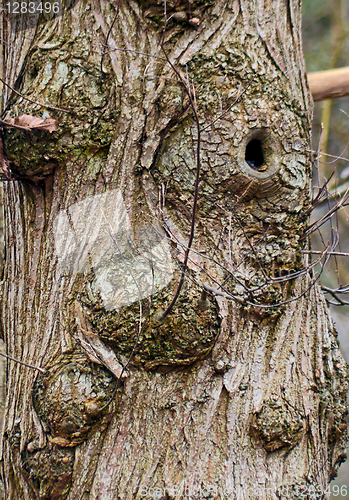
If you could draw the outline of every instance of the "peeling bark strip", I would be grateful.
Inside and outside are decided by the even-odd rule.
[[[16,24],[3,25],[3,61],[7,86],[3,88],[3,120],[23,115],[41,116],[40,101],[74,113],[49,112],[42,117],[58,120],[57,131],[36,133],[10,128],[3,130],[3,163],[18,179],[5,185],[6,251],[1,317],[8,357],[45,369],[44,375],[8,359],[6,405],[1,460],[6,500],[89,500],[178,499],[297,499],[316,492],[317,498],[328,498],[327,485],[345,456],[347,367],[338,349],[336,334],[322,295],[301,255],[305,247],[311,165],[309,141],[311,106],[300,42],[300,1],[223,0],[167,1],[164,49],[174,67],[194,87],[201,134],[201,163],[197,219],[184,286],[169,316],[162,317],[177,288],[190,232],[198,136],[187,94],[159,48],[164,26],[164,4],[159,1],[79,1],[53,21],[16,31]],[[96,200],[106,200],[115,189],[120,210],[100,208]],[[244,89],[241,99],[231,106]]]

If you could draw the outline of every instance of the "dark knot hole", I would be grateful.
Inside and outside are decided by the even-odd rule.
[[[252,168],[256,170],[262,170],[265,163],[261,141],[258,139],[253,139],[247,144],[245,154],[245,160],[248,165]]]

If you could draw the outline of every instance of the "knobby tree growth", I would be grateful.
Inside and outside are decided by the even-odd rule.
[[[347,367],[338,349],[336,334],[314,271],[316,262],[326,263],[337,242],[333,240],[316,260],[310,258],[308,217],[314,206],[310,185],[312,163],[310,142],[311,102],[303,60],[300,33],[301,16],[300,1],[220,0],[81,1],[66,3],[61,13],[48,21],[36,16],[3,16],[2,170],[5,181],[6,252],[2,285],[1,325],[8,355],[6,408],[1,455],[5,499],[76,499],[205,498],[254,499],[327,497],[328,483],[345,457]]]

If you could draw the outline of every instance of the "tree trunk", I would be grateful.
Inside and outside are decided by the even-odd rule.
[[[167,27],[161,51],[165,15],[163,1],[115,2],[81,0],[51,21],[21,30],[15,18],[5,26],[3,66],[7,84],[30,99],[22,98],[5,85],[3,89],[3,120],[23,114],[56,118],[58,131],[3,129],[4,152],[13,175],[5,187],[6,252],[2,300],[2,325],[8,356],[42,369],[35,369],[7,360],[7,393],[1,454],[5,499],[161,499],[204,498],[221,499],[328,498],[327,486],[345,456],[347,367],[339,351],[335,331],[306,253],[311,167],[310,138],[311,102],[302,54],[300,1],[222,0],[167,1]],[[191,228],[197,166],[200,170],[195,232],[182,289],[170,313],[164,315],[179,285]],[[44,110],[31,100],[71,111]]]

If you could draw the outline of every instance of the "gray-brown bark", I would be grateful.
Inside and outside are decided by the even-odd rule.
[[[3,65],[7,83],[33,100],[72,110],[71,114],[47,111],[60,122],[58,132],[24,132],[9,128],[3,133],[4,151],[16,180],[5,183],[6,257],[3,285],[2,324],[9,356],[46,370],[45,374],[9,361],[2,460],[5,499],[82,499],[185,498],[187,487],[195,498],[208,498],[251,499],[296,498],[317,488],[318,498],[327,498],[326,486],[344,456],[347,368],[340,354],[324,299],[309,271],[292,280],[278,282],[275,278],[304,269],[310,264],[300,251],[305,247],[311,164],[309,141],[311,106],[301,49],[299,2],[221,1],[167,2],[168,16],[177,10],[200,20],[199,27],[185,21],[183,13],[168,22],[164,47],[173,65],[194,82],[201,132],[201,175],[195,237],[184,288],[172,312],[162,323],[159,318],[170,302],[178,282],[190,226],[198,133],[184,88],[166,61],[144,54],[165,57],[159,47],[164,23],[163,2],[88,2],[82,0],[59,19],[16,34],[7,26]],[[172,258],[173,277],[165,287],[141,301],[143,328],[123,381],[117,385],[113,375],[130,355],[138,337],[140,309],[137,299],[125,306],[126,296],[135,293],[127,271],[106,305],[99,279],[117,271],[143,254],[148,234],[161,247],[165,230]],[[106,200],[99,223],[106,230],[85,258],[67,229],[60,241],[56,227],[71,227],[88,246],[98,222],[97,210],[85,217],[86,203],[113,192],[128,230],[114,235],[105,222],[114,209]],[[4,118],[24,114],[41,115],[42,109],[4,89]],[[250,161],[245,150],[251,139],[263,149],[263,161]],[[204,283],[223,292],[200,302]],[[242,88],[247,92],[220,120],[208,125],[233,103]],[[92,363],[91,346],[105,354],[103,364]],[[101,73],[101,56],[111,25],[108,46],[120,48],[104,56]],[[83,211],[81,226],[75,226],[75,207]],[[129,251],[130,240],[140,252]],[[144,259],[138,266],[146,274]]]

